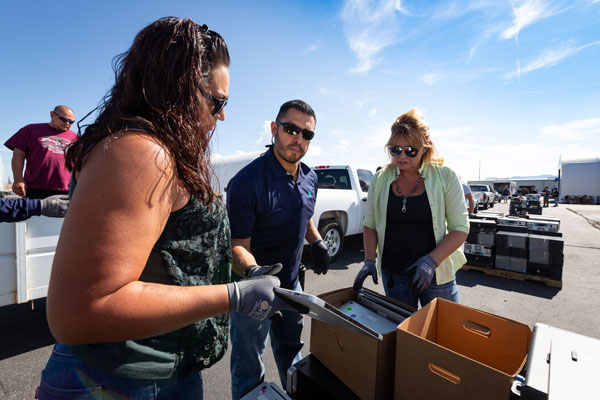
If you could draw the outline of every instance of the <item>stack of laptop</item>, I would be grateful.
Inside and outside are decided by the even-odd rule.
[[[383,334],[394,331],[399,323],[413,314],[413,310],[404,307],[381,294],[365,288],[360,289],[355,300],[348,301],[337,308],[317,297],[309,294],[296,292],[281,288],[274,288],[276,294],[299,307],[305,308],[302,312],[315,319],[378,339],[382,340]]]

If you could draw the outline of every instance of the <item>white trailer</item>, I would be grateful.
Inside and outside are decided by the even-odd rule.
[[[571,196],[586,195],[591,196],[595,199],[595,203],[600,203],[600,157],[572,159],[560,159],[560,197]]]
[[[23,303],[36,299],[46,297],[52,264],[58,238],[63,222],[63,218],[52,218],[35,216],[25,221],[13,223],[0,223],[0,306]]]

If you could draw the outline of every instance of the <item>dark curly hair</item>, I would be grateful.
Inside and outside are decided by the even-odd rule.
[[[113,60],[113,69],[115,73],[115,84],[102,100],[99,108],[100,112],[95,122],[88,126],[80,139],[68,147],[66,154],[66,165],[71,170],[81,170],[84,155],[98,142],[125,129],[140,129],[159,140],[171,156],[175,164],[178,178],[185,189],[199,198],[205,203],[210,203],[214,196],[210,183],[212,172],[209,145],[214,129],[214,118],[211,114],[212,102],[207,99],[209,78],[213,68],[230,65],[229,53],[224,39],[217,33],[188,19],[165,17],[150,24],[137,34],[130,49]]]

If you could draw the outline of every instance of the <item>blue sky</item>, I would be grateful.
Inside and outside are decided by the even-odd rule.
[[[3,5],[4,22],[0,25],[1,76],[0,141],[4,141],[25,124],[49,121],[49,112],[57,103],[72,106],[78,119],[94,108],[113,83],[112,58],[127,49],[137,31],[161,16],[189,17],[224,35],[232,56],[230,94],[226,121],[219,124],[213,143],[213,155],[224,155],[261,150],[269,141],[268,122],[274,118],[281,103],[297,97],[311,103],[317,114],[316,135],[304,160],[309,164],[351,164],[372,169],[388,161],[384,148],[393,119],[412,108],[418,106],[430,124],[432,138],[448,164],[466,180],[498,176],[556,174],[560,158],[600,156],[600,0],[550,1],[539,0],[439,1],[212,1],[195,1],[9,2]],[[3,148],[4,182],[10,173],[10,152]]]

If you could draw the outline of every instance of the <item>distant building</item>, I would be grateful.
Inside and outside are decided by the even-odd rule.
[[[554,176],[549,176],[543,177],[531,177],[509,178],[501,178],[482,180],[472,180],[468,181],[468,184],[485,184],[493,188],[497,191],[501,193],[505,186],[511,187],[511,183],[516,183],[516,190],[525,188],[531,191],[531,189],[535,189],[539,194],[547,186],[549,189],[558,188],[559,186],[558,178]]]
[[[596,157],[573,159],[560,159],[559,164],[560,188],[560,198],[563,199],[567,196],[580,196],[585,195],[593,197],[594,204],[600,204],[600,156]]]

